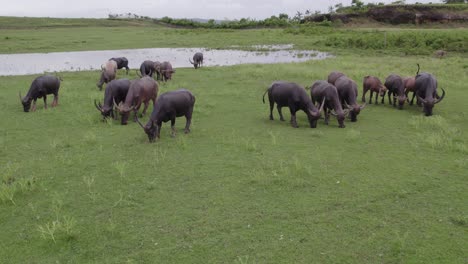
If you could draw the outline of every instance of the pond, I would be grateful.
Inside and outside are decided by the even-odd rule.
[[[89,51],[67,52],[35,53],[21,54],[0,54],[0,75],[16,75],[39,74],[46,72],[50,72],[92,70],[100,69],[100,65],[112,57],[126,57],[129,61],[129,67],[136,70],[144,60],[163,61],[170,61],[174,68],[187,67],[192,67],[189,61],[195,52],[202,52],[204,55],[204,66],[225,66],[241,64],[249,64],[256,63],[263,64],[280,63],[301,62],[311,60],[319,60],[333,57],[333,55],[327,53],[310,50],[293,50],[293,45],[287,44],[288,45],[258,46],[250,46],[251,51],[239,50],[240,47],[232,47],[233,49],[180,48],[159,48]]]

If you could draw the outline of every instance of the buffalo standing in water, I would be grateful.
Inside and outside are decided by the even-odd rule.
[[[311,128],[316,128],[318,119],[319,119],[324,105],[323,101],[319,109],[314,105],[311,99],[307,94],[304,88],[295,83],[280,81],[272,83],[272,84],[263,95],[263,103],[265,103],[264,97],[268,92],[268,96],[270,105],[270,120],[274,120],[272,113],[275,102],[277,104],[277,108],[281,121],[285,121],[282,114],[281,108],[286,106],[289,107],[291,115],[291,124],[294,128],[298,127],[296,119],[296,112],[300,110],[304,111],[307,115],[309,122]]]
[[[193,61],[192,62],[189,58],[189,61],[194,67],[196,69],[199,67],[201,67],[203,63],[203,53],[199,52],[195,53],[193,57]]]
[[[336,115],[338,123],[340,128],[345,128],[344,121],[345,117],[349,111],[345,112],[342,107],[336,87],[326,81],[316,81],[311,88],[311,96],[313,103],[324,101],[324,107],[323,107],[325,118],[325,124],[328,125],[330,113]],[[335,113],[330,112],[334,109]]]
[[[21,98],[21,93],[19,93],[19,97],[24,109],[24,112],[29,112],[29,110],[34,111],[36,110],[36,103],[37,99],[43,97],[44,103],[44,108],[47,109],[47,102],[46,102],[48,94],[53,94],[54,98],[52,103],[52,107],[58,106],[58,93],[60,86],[60,80],[56,76],[46,75],[44,76],[40,76],[33,80],[29,90],[25,97]],[[33,102],[32,110],[31,107],[31,102]]]
[[[150,142],[154,142],[156,138],[160,139],[160,133],[163,122],[171,121],[171,136],[175,138],[175,123],[176,117],[186,116],[186,121],[185,132],[186,134],[190,132],[190,127],[195,100],[194,95],[189,91],[185,89],[179,89],[179,90],[167,92],[160,95],[156,103],[150,119],[145,126],[137,119],[138,122],[148,136]]]
[[[115,61],[117,64],[117,69],[127,68],[126,69],[126,73],[128,76],[129,69],[128,65],[128,61],[126,57],[119,57],[115,58],[108,59]]]
[[[109,83],[106,87],[104,97],[104,105],[101,105],[101,103],[97,104],[95,100],[94,104],[98,111],[100,111],[104,119],[105,118],[111,116],[115,119],[117,118],[116,112],[114,116],[113,108],[114,104],[119,104],[125,101],[131,82],[130,80],[126,79],[120,79],[118,80],[114,80]]]
[[[428,73],[421,73],[416,76],[415,81],[415,92],[417,96],[418,100],[418,104],[422,103],[424,108],[424,112],[426,116],[430,116],[434,113],[432,113],[434,105],[442,101],[445,96],[445,91],[446,90],[442,89],[442,96],[437,99],[438,95],[437,94],[437,80],[432,74]]]

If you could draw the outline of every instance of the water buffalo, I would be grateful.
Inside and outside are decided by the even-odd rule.
[[[29,112],[29,110],[34,111],[36,110],[36,103],[37,99],[43,97],[44,103],[44,108],[47,109],[47,102],[46,102],[48,94],[53,94],[54,98],[52,103],[52,107],[58,105],[58,93],[60,86],[60,81],[58,77],[49,75],[43,75],[45,76],[40,76],[34,79],[26,96],[22,97],[20,92],[19,97],[21,102],[23,106],[24,112]],[[31,107],[31,102],[33,102],[32,110]]]
[[[115,58],[108,59],[115,61],[117,64],[117,69],[127,68],[126,69],[126,74],[128,75],[129,68],[128,65],[128,61],[126,57],[119,57]]]
[[[304,88],[295,83],[281,81],[277,81],[272,83],[272,84],[263,95],[263,103],[265,103],[264,97],[267,92],[270,105],[270,120],[274,120],[272,113],[275,102],[277,104],[277,108],[281,121],[285,121],[282,114],[281,108],[286,106],[289,107],[291,115],[291,125],[296,128],[298,127],[296,119],[296,112],[300,110],[304,111],[307,114],[311,129],[317,127],[317,121],[320,117],[324,104],[323,101],[319,109],[314,105],[311,99],[307,94]]]
[[[336,80],[341,77],[346,75],[340,72],[334,71],[335,72],[331,72],[328,76],[328,82],[331,84],[335,85]]]
[[[144,108],[142,114],[143,115],[145,114],[149,104],[149,101],[152,100],[154,105],[157,97],[158,91],[158,85],[156,81],[152,78],[148,76],[145,76],[140,79],[131,81],[131,83],[126,97],[124,102],[118,105],[115,102],[114,104],[122,116],[121,125],[126,125],[127,124],[130,111],[134,110],[134,119],[136,121],[137,113],[142,103],[144,103]]]
[[[196,69],[199,67],[201,67],[203,63],[203,53],[199,52],[195,53],[193,57],[193,61],[192,62],[189,58],[189,61],[194,67]]]
[[[160,95],[156,103],[150,119],[144,127],[137,117],[137,121],[148,136],[150,142],[154,142],[156,138],[160,139],[160,134],[162,123],[163,122],[171,121],[171,136],[175,138],[175,123],[176,117],[186,116],[185,134],[190,132],[190,127],[195,100],[194,95],[189,91],[185,89],[178,89],[180,90],[166,92]]]
[[[156,70],[154,61],[146,60],[141,64],[140,68],[140,72],[141,74],[140,76],[137,71],[137,76],[138,74],[139,76],[140,77],[148,76],[152,77]]]
[[[418,102],[423,104],[424,109],[423,109],[426,116],[431,116],[433,109],[434,105],[442,101],[445,96],[445,91],[446,90],[442,89],[442,96],[437,99],[437,80],[432,74],[428,73],[421,73],[416,76],[415,81],[415,85],[416,95],[418,99]]]
[[[164,61],[166,62],[161,63],[160,70],[161,68],[162,80],[162,81],[166,82],[167,80],[171,80],[173,72],[174,73],[175,73],[175,69],[174,71],[170,62]]]
[[[357,86],[356,82],[345,76],[340,76],[335,82],[335,86],[337,89],[342,105],[349,109],[349,113],[351,122],[357,122],[357,117],[362,109],[365,107],[365,104],[361,105],[357,105],[357,99],[358,93]]]
[[[118,80],[112,80],[106,87],[104,97],[104,105],[98,104],[94,101],[95,106],[101,113],[104,118],[111,116],[116,119],[118,115],[114,115],[113,107],[115,102],[117,105],[125,101],[130,85],[131,81],[127,79],[120,79]]]
[[[447,54],[448,53],[444,50],[438,50],[434,52],[434,56],[440,58],[440,59],[446,56]]]
[[[110,60],[105,63],[101,65],[101,75],[100,80],[97,84],[97,85],[102,91],[102,86],[104,83],[108,83],[114,79],[115,79],[116,75],[117,68],[117,64],[114,60]]]
[[[336,115],[338,123],[340,128],[345,128],[344,121],[346,114],[343,110],[336,87],[326,81],[316,81],[311,88],[311,96],[313,103],[318,102],[324,101],[324,107],[323,107],[325,118],[325,124],[329,124],[329,117],[332,109],[335,111],[334,115]]]
[[[363,80],[363,89],[362,102],[365,102],[365,95],[370,89],[370,93],[369,104],[372,104],[372,99],[374,91],[376,93],[375,100],[375,104],[378,104],[378,96],[380,95],[381,97],[384,96],[387,89],[376,76],[365,76]]]
[[[410,105],[413,105],[413,102],[416,95],[415,90],[415,78],[414,76],[410,76],[403,79],[403,81],[405,89],[405,95],[407,99],[407,103],[408,101]],[[408,96],[409,92],[413,92],[413,96],[411,100],[410,102]]]
[[[398,98],[398,109],[403,109],[403,106],[406,100],[405,89],[403,80],[400,76],[395,74],[391,74],[386,78],[385,83],[386,88],[387,86],[388,94],[388,98],[389,104],[392,104],[392,96],[393,98],[393,106],[396,107],[396,101]],[[382,96],[382,103],[384,103],[384,96]]]

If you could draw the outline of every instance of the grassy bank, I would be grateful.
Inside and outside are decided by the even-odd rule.
[[[63,80],[58,108],[44,110],[40,101],[36,113],[23,113],[17,97],[18,90],[25,92],[34,76],[0,77],[0,111],[4,113],[0,128],[0,159],[2,180],[0,190],[0,263],[40,263],[63,262],[94,263],[312,263],[461,263],[465,261],[467,240],[466,172],[468,168],[468,153],[466,95],[466,62],[461,58],[451,57],[442,60],[423,57],[366,56],[346,55],[334,59],[296,64],[264,65],[248,65],[177,70],[173,81],[161,86],[161,92],[186,87],[197,96],[191,134],[183,135],[184,118],[176,120],[177,138],[171,138],[168,124],[163,125],[160,142],[149,144],[141,128],[132,122],[126,127],[114,122],[103,122],[91,102],[103,96],[95,87],[99,72],[61,73]],[[286,122],[268,120],[268,106],[261,103],[261,96],[272,80],[285,79],[308,85],[314,80],[326,78],[328,72],[339,68],[360,83],[363,76],[370,74],[384,78],[388,73],[415,74],[415,63],[420,63],[423,70],[434,73],[447,93],[446,99],[435,107],[435,116],[426,119],[416,105],[400,111],[388,105],[369,105],[362,112],[357,123],[346,122],[346,129],[338,129],[336,119],[327,127],[320,121],[317,129],[308,129],[305,113],[298,113],[299,129],[294,129]],[[127,77],[120,71],[119,78]]]
[[[295,48],[302,49],[317,49],[342,54],[356,53],[365,54],[408,54],[431,55],[435,50],[442,49],[465,56],[468,52],[468,30],[465,26],[460,28],[438,29],[409,27],[403,28],[387,28],[379,30],[372,28],[347,28],[325,23],[320,26],[298,26],[281,29],[257,29],[243,30],[221,29],[175,29],[160,26],[149,21],[121,21],[102,19],[41,19],[0,18],[4,29],[0,30],[0,53],[20,53],[117,49],[132,48],[179,47],[229,48],[234,45],[247,48],[252,45],[267,44],[295,44]]]

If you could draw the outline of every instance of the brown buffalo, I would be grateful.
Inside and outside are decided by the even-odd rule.
[[[101,91],[104,83],[108,83],[113,80],[115,79],[117,70],[117,62],[113,60],[110,60],[105,63],[101,65],[101,76],[99,82],[97,83],[97,87],[99,87]]]
[[[384,96],[387,89],[376,76],[365,76],[363,80],[363,89],[362,102],[365,102],[365,95],[370,89],[370,93],[369,104],[372,104],[372,99],[374,91],[376,93],[375,100],[375,104],[378,104],[378,96],[380,95],[381,97]]]
[[[140,79],[135,80],[131,81],[130,87],[124,102],[118,105],[114,103],[122,116],[121,125],[126,125],[127,124],[130,111],[134,110],[134,119],[136,121],[137,113],[142,103],[144,104],[144,108],[142,114],[143,115],[145,114],[149,104],[149,101],[152,100],[154,105],[155,104],[158,92],[158,85],[156,81],[152,78],[148,76],[145,76]]]

